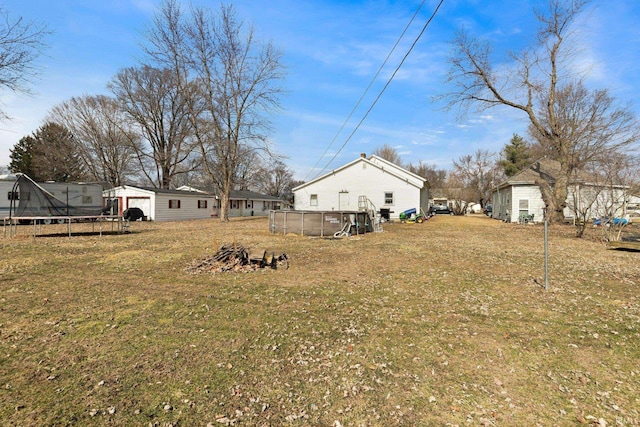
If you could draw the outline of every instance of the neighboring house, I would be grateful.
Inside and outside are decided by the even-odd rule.
[[[373,210],[391,218],[398,218],[401,212],[411,209],[428,211],[428,191],[425,179],[375,155],[367,158],[364,153],[359,158],[326,174],[293,189],[294,197],[294,209],[304,211],[348,211]]]
[[[255,192],[247,190],[231,190],[230,194],[229,209],[229,217],[264,216],[268,216],[270,210],[278,210],[282,209],[286,206],[286,202],[279,198],[274,196],[265,195]],[[220,202],[219,197],[215,196],[215,201],[212,207],[212,216],[219,216]],[[207,193],[203,191],[189,186],[182,186],[177,189],[179,190]]]
[[[454,213],[459,214],[466,212],[468,209],[468,203],[466,200],[470,197],[469,190],[462,188],[431,188],[429,192],[430,197],[429,202],[429,206],[448,206]]]
[[[172,190],[131,186],[127,185],[113,188],[103,191],[103,196],[106,200],[105,206],[113,206],[113,212],[121,215],[126,209],[134,207],[140,208],[148,220],[157,221],[170,221],[211,218],[216,200],[212,194],[199,191]]]
[[[453,208],[455,201],[449,198],[446,189],[440,188],[432,188],[430,191],[430,195],[429,204],[432,206],[447,206]]]
[[[560,172],[559,162],[543,158],[535,162],[531,166],[508,179],[494,188],[491,199],[493,207],[492,218],[500,219],[509,222],[527,221],[542,222],[544,218],[544,211],[545,205],[538,182],[544,177],[553,185],[554,179]],[[586,219],[599,218],[610,214],[617,215],[622,215],[626,213],[624,204],[626,187],[619,185],[611,185],[605,186],[596,184],[594,178],[585,173],[579,172],[570,180],[568,188],[567,205],[564,211],[564,215],[567,220],[575,219],[575,211],[582,212]]]
[[[278,197],[266,195],[247,190],[231,190],[230,195],[229,209],[228,213],[230,217],[263,216],[268,216],[270,210],[282,210],[286,203]],[[217,214],[217,210],[214,214]]]

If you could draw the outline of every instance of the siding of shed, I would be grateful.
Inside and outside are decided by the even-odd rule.
[[[512,222],[517,222],[519,218],[520,200],[528,200],[528,215],[534,214],[534,222],[542,222],[544,217],[544,207],[545,207],[539,186],[534,185],[513,186],[513,193],[512,208],[510,213]]]

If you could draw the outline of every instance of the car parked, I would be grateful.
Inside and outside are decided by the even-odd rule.
[[[484,215],[491,216],[492,214],[492,205],[486,205],[483,211],[486,214]]]
[[[429,210],[429,214],[432,215],[444,214],[449,215],[454,215],[454,214],[450,207],[449,207],[445,205],[433,205]]]
[[[143,212],[140,208],[134,207],[126,209],[123,213],[123,216],[125,220],[134,221],[141,220],[145,220],[146,218]]]

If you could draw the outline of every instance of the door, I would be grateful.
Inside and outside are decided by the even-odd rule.
[[[129,197],[127,200],[127,208],[131,208],[135,207],[141,209],[146,217],[153,220],[153,216],[151,214],[151,202],[149,197]]]
[[[343,191],[339,193],[339,211],[351,210],[349,208],[349,193],[345,191]]]

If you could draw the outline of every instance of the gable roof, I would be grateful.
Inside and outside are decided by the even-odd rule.
[[[334,175],[360,163],[365,163],[380,170],[384,171],[397,178],[406,181],[419,188],[423,188],[426,184],[426,180],[418,175],[413,173],[378,156],[374,155],[367,159],[363,154],[360,157],[344,165],[325,174],[310,181],[293,188],[294,192],[308,186],[316,183],[330,176]]]
[[[230,190],[230,199],[249,200],[275,201],[284,201],[276,196],[266,195],[248,190]]]
[[[230,200],[247,200],[270,201],[285,201],[276,196],[266,195],[252,191],[248,190],[230,190]],[[211,194],[197,188],[185,185],[178,188],[178,190],[183,191],[188,191],[192,192],[201,193]]]
[[[528,167],[509,178],[500,184],[495,188],[499,189],[514,185],[537,185],[538,180],[543,179],[552,184],[555,182],[556,178],[561,172],[560,162],[543,157],[533,163]],[[594,178],[585,172],[580,170],[575,172],[570,182],[575,183],[581,182],[584,183]]]
[[[180,196],[190,196],[209,197],[213,197],[212,194],[200,191],[194,191],[174,189],[161,189],[157,188],[140,186],[128,185],[121,185],[123,186],[115,187],[105,191],[110,191],[112,192],[120,189],[124,190],[128,189],[134,189],[139,190],[150,193],[159,194],[173,195]]]

